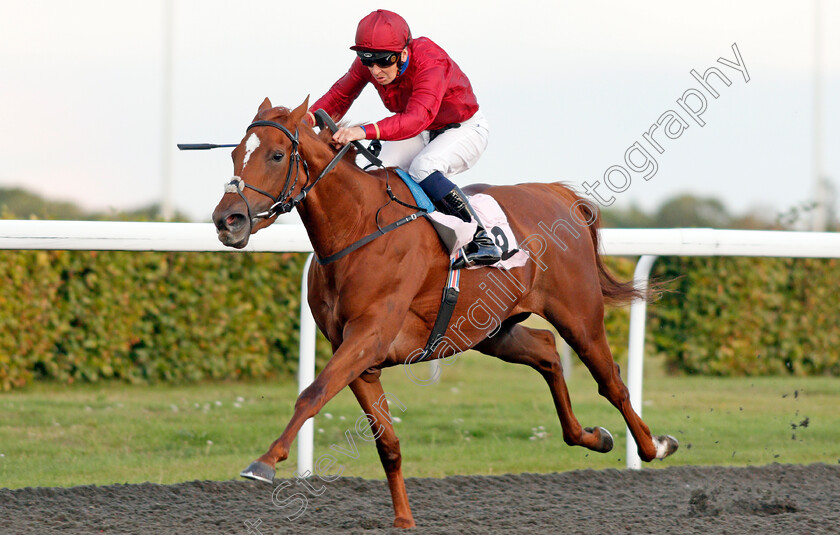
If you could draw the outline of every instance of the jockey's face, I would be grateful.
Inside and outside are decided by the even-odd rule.
[[[392,65],[386,67],[382,67],[374,63],[372,66],[368,67],[372,75],[378,84],[385,85],[392,83],[396,78],[399,72],[399,63],[395,63]],[[408,52],[405,48],[401,53],[401,57],[400,62],[405,62],[408,56]]]

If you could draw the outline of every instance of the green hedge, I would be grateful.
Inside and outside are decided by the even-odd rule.
[[[118,379],[133,382],[180,381],[215,379],[267,378],[292,373],[297,367],[301,275],[305,254],[81,252],[52,251],[0,252],[0,334],[0,388],[7,390],[44,377],[64,382]],[[321,340],[319,350],[321,364],[327,355],[326,340]]]
[[[8,390],[41,378],[66,382],[112,379],[139,382],[266,378],[291,375],[297,367],[301,275],[305,254],[1,251],[0,256],[0,388]],[[647,353],[661,355],[671,372],[714,375],[823,374],[840,375],[840,323],[836,260],[731,258],[659,258],[653,276],[670,282],[664,297],[648,306]],[[605,320],[615,359],[623,364],[627,360],[628,308],[608,309]],[[635,260],[608,257],[607,264],[620,279],[631,279]],[[330,355],[328,343],[319,336],[318,363],[320,367]]]
[[[628,306],[616,307],[606,307],[604,320],[608,340],[614,360],[621,365],[622,370],[626,369],[629,331],[629,302]],[[627,281],[632,280],[637,258],[619,257],[605,257],[604,262],[606,266],[619,281]]]
[[[654,276],[673,280],[663,298],[649,307],[648,348],[663,356],[671,371],[692,374],[729,375],[840,375],[840,297],[837,286],[840,279],[837,260],[805,259],[669,257],[657,260]]]

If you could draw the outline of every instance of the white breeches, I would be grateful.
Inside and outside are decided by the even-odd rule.
[[[430,131],[424,131],[412,138],[398,141],[382,141],[382,149],[379,157],[385,166],[394,166],[407,170],[410,176],[418,183],[437,170],[449,178],[470,168],[476,163],[487,147],[490,126],[480,110],[459,127],[448,129],[430,142]]]

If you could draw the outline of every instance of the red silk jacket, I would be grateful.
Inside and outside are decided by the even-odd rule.
[[[334,84],[309,110],[313,111],[323,108],[331,117],[342,118],[366,85],[370,82],[375,87],[386,108],[395,114],[374,124],[363,125],[367,139],[400,140],[410,138],[425,130],[439,129],[449,124],[462,122],[473,116],[479,107],[468,78],[446,52],[428,38],[421,37],[411,41],[408,46],[409,56],[404,71],[391,84],[383,85],[376,82],[368,69],[356,58],[347,73]]]

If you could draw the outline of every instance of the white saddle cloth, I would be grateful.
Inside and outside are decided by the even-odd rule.
[[[494,198],[485,194],[477,194],[469,197],[469,202],[489,234],[503,251],[502,260],[489,267],[509,269],[523,266],[529,258],[527,251],[519,250],[517,241],[502,209]],[[455,258],[463,247],[471,242],[477,228],[477,222],[471,221],[466,223],[457,217],[444,214],[439,211],[435,211],[427,216],[438,223],[451,229],[455,235],[454,246],[451,246],[451,258]],[[468,266],[468,269],[474,269],[483,266]]]

